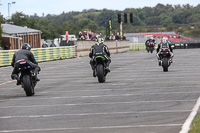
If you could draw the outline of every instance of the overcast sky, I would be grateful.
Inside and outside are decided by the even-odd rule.
[[[0,6],[0,11],[3,16],[6,17],[8,16],[8,3],[16,2],[15,4],[11,4],[10,10],[10,14],[12,14],[16,12],[22,12],[25,14],[30,15],[34,15],[36,12],[38,16],[42,16],[43,12],[45,14],[43,15],[52,14],[58,15],[61,14],[64,10],[64,12],[77,11],[81,11],[84,9],[92,9],[90,8],[97,9],[102,9],[106,8],[107,9],[118,10],[122,11],[126,8],[141,8],[147,6],[153,7],[159,3],[166,5],[167,4],[177,5],[178,4],[189,4],[195,6],[199,5],[200,4],[200,0],[0,0],[1,5]]]

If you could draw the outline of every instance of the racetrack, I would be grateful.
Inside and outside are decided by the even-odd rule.
[[[0,68],[0,132],[27,133],[27,132],[40,133],[130,133],[179,133],[183,124],[191,112],[193,107],[200,95],[200,66],[200,61],[199,56],[200,49],[176,49],[174,52],[174,62],[169,68],[169,72],[163,72],[156,59],[155,52],[151,54],[144,51],[138,51],[116,54],[112,54],[111,73],[108,74],[106,83],[98,83],[97,78],[92,78],[92,71],[89,64],[89,57],[55,61],[40,63],[42,71],[39,76],[41,80],[37,85],[35,89],[36,94],[32,97],[26,97],[24,91],[20,86],[16,86],[16,81],[10,80],[11,67],[4,67]]]

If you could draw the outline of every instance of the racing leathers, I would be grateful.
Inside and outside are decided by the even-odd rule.
[[[109,50],[107,46],[101,42],[101,43],[96,42],[91,48],[89,55],[90,59],[91,57],[90,64],[91,65],[93,72],[95,68],[95,63],[94,59],[97,55],[98,53],[98,56],[100,52],[102,57],[103,55],[105,59],[106,68],[108,72],[110,72],[109,65],[111,63],[110,54]]]
[[[18,74],[19,74],[19,63],[22,61],[26,61],[33,67],[36,80],[39,81],[39,79],[37,77],[38,72],[40,71],[40,66],[39,68],[38,64],[35,59],[33,53],[26,49],[22,49],[14,53],[11,64],[12,66],[13,67],[14,67],[11,77],[13,79],[17,79],[17,85],[21,84],[20,83]]]

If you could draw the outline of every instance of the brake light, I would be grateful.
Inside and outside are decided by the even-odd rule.
[[[167,49],[161,49],[161,54],[167,55],[169,52],[169,50]]]
[[[26,64],[26,62],[20,62],[20,64]]]

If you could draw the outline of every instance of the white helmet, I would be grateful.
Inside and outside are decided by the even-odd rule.
[[[162,41],[163,43],[167,43],[168,42],[168,38],[167,37],[163,37]]]

